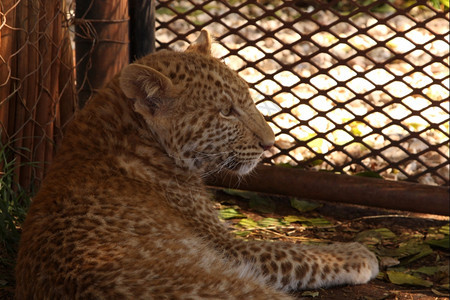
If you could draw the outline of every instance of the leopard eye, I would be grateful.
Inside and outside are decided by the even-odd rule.
[[[226,108],[221,110],[220,113],[221,116],[230,118],[231,117],[238,116],[238,112],[232,107],[234,106],[230,106]]]

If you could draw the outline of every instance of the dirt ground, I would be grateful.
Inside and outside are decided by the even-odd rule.
[[[343,242],[358,241],[364,243],[376,253],[385,266],[377,278],[365,285],[351,286],[342,286],[326,289],[302,291],[293,294],[300,299],[353,299],[370,300],[393,299],[403,300],[434,299],[449,299],[449,266],[450,256],[448,244],[448,217],[395,211],[317,201],[305,201],[295,202],[300,199],[276,196],[270,196],[232,190],[212,190],[216,205],[222,218],[231,225],[238,238],[287,241],[294,243],[320,243],[336,241]],[[12,268],[3,261],[0,265],[0,299],[12,299],[13,291]],[[413,275],[415,281],[398,284],[391,283],[389,273]],[[431,241],[444,241],[443,247],[435,247]]]
[[[241,193],[227,190],[214,190],[218,211],[226,211],[231,208],[242,215],[235,218],[225,220],[233,226],[237,235],[247,239],[283,240],[295,243],[316,243],[336,241],[342,242],[357,241],[364,243],[374,250],[386,266],[382,267],[380,276],[368,284],[355,286],[343,286],[325,289],[298,292],[294,295],[301,299],[359,299],[370,300],[393,299],[403,300],[430,299],[448,299],[449,253],[448,248],[431,247],[432,251],[422,253],[423,257],[416,259],[410,259],[418,254],[409,254],[399,255],[392,251],[392,257],[385,256],[389,251],[398,249],[414,240],[419,244],[435,237],[432,230],[449,224],[449,217],[378,209],[358,206],[316,201],[305,201],[313,203],[316,207],[306,208],[312,210],[301,212],[293,207],[291,198],[273,196],[269,197],[246,192]],[[391,283],[386,273],[393,272],[389,270],[399,271],[403,274],[414,274],[428,282],[397,284]],[[432,267],[441,267],[441,272],[425,275],[413,271]],[[377,231],[381,232],[380,237],[370,240],[364,238],[367,234]],[[246,227],[247,223],[241,220],[252,220],[261,226]],[[284,220],[295,220],[294,216],[300,217],[300,222],[293,222],[289,224],[282,224]],[[273,221],[272,225],[264,226],[264,220]],[[396,260],[401,264],[392,266]],[[275,221],[281,219],[281,224]],[[313,220],[309,225],[307,220]],[[392,231],[387,235],[383,234]]]

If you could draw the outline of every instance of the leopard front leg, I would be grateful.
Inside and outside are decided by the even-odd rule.
[[[303,245],[277,242],[247,241],[234,241],[236,242],[229,250],[229,254],[240,261],[244,260],[252,264],[261,273],[277,288],[284,290],[294,290],[315,288],[346,284],[360,284],[365,283],[377,276],[379,268],[376,256],[364,246],[358,243],[336,243],[328,245]]]
[[[338,243],[320,246],[292,244],[290,243],[259,241],[246,241],[235,239],[224,224],[218,221],[207,194],[201,195],[197,190],[195,202],[188,197],[189,193],[171,195],[169,204],[179,211],[183,212],[183,216],[190,216],[184,220],[193,227],[193,233],[210,243],[211,247],[217,250],[226,258],[238,265],[252,265],[255,272],[263,276],[274,286],[285,291],[312,288],[324,287],[345,284],[358,284],[365,283],[374,278],[378,273],[378,262],[376,256],[364,246],[358,243]],[[190,204],[196,203],[195,208]]]

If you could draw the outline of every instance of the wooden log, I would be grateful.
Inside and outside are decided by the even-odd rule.
[[[38,80],[39,82],[39,94],[36,98],[34,121],[35,131],[33,153],[33,161],[40,163],[36,170],[35,178],[43,178],[43,165],[42,163],[46,161],[46,145],[47,133],[49,130],[50,107],[53,94],[51,70],[53,66],[51,57],[52,53],[51,48],[53,47],[51,38],[52,34],[53,23],[49,23],[53,10],[50,8],[54,1],[48,0],[43,3],[39,10],[39,21],[38,26],[42,34],[36,46],[39,50],[41,61]]]
[[[8,0],[6,9],[9,10],[7,17],[8,27],[1,28],[2,44],[1,50],[8,59],[7,64],[1,66],[7,71],[11,70],[11,74],[1,72],[8,76],[5,84],[0,92],[2,99],[0,106],[0,116],[3,130],[7,131],[4,142],[10,143],[15,152],[16,166],[16,175],[21,186],[27,188],[34,184],[39,185],[39,181],[43,178],[46,167],[53,157],[54,149],[55,128],[60,127],[59,112],[62,86],[73,85],[68,90],[66,97],[71,97],[72,101],[67,107],[64,118],[66,123],[71,110],[73,114],[75,94],[73,88],[74,78],[73,63],[68,63],[70,71],[60,72],[62,49],[70,48],[70,42],[68,38],[63,41],[63,37],[67,37],[67,31],[62,25],[63,9],[59,0],[51,0],[47,1],[35,0],[15,2]],[[68,50],[70,57],[72,62],[72,53]],[[64,47],[64,41],[69,47]],[[65,85],[59,83],[65,81]]]
[[[35,99],[37,96],[37,74],[36,70],[38,63],[38,55],[35,46],[37,32],[36,23],[38,18],[32,1],[21,3],[16,7],[16,13],[15,28],[19,28],[22,30],[15,30],[14,35],[16,42],[14,50],[15,54],[12,60],[14,66],[12,71],[13,77],[17,79],[15,83],[18,91],[13,94],[12,104],[10,110],[10,115],[15,117],[11,119],[10,129],[12,133],[10,136],[12,146],[15,150],[16,168],[16,175],[19,179],[20,184],[25,187],[29,187],[31,180],[31,152],[33,148],[33,131],[34,127],[32,123],[34,110]],[[34,73],[29,71],[34,69]]]
[[[128,1],[115,0],[107,2],[99,0],[93,0],[91,1],[78,1],[76,7],[76,39],[77,85],[80,108],[82,107],[95,91],[103,86],[129,62],[129,32]]]
[[[208,185],[247,190],[275,194],[294,196],[304,198],[361,205],[379,207],[389,209],[446,215],[450,214],[449,199],[449,187],[432,186],[410,183],[355,176],[339,175],[333,173],[306,171],[293,168],[260,165],[253,174],[241,180],[230,174],[222,174],[208,179]]]
[[[74,54],[71,43],[68,29],[64,23],[63,28],[64,28],[62,42],[61,40],[60,69],[59,91],[60,91],[58,106],[59,116],[57,133],[55,136],[55,141],[57,145],[60,139],[61,140],[65,127],[72,118],[77,108],[77,100],[75,86],[75,73]],[[67,7],[63,7],[63,11],[67,11]]]
[[[2,59],[0,62],[0,126],[1,144],[4,145],[8,142],[8,136],[11,134],[9,125],[9,112],[11,99],[10,95],[11,91],[11,70],[12,72],[11,57],[13,50],[14,38],[13,31],[10,26],[3,26],[0,31],[0,55]],[[14,24],[16,10],[12,8],[15,3],[13,0],[3,0],[4,12],[9,12],[4,16],[7,25]]]

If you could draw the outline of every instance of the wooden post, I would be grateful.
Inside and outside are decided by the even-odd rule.
[[[79,102],[80,107],[84,106],[85,102],[91,97],[95,90],[102,87],[129,62],[129,31],[128,2],[119,0],[106,1],[96,0],[91,0],[85,1],[79,0],[76,4],[76,39],[77,83]]]
[[[38,187],[54,154],[56,134],[61,127],[60,108],[64,107],[64,118],[68,119],[74,110],[75,94],[70,92],[74,84],[74,77],[70,75],[74,68],[71,56],[71,49],[67,29],[62,25],[64,13],[63,1],[57,0],[46,0],[14,1],[6,0],[1,8],[7,13],[5,18],[6,26],[1,27],[0,52],[4,60],[0,65],[1,74],[0,107],[0,120],[2,136],[2,143],[7,144],[12,155],[10,159],[15,159],[15,172],[17,176],[16,181],[24,188]]]
[[[68,30],[64,30],[62,36],[60,58],[61,62],[60,67],[60,73],[59,77],[66,80],[59,80],[60,101],[58,103],[59,106],[57,110],[59,112],[58,119],[59,117],[57,131],[55,134],[55,140],[57,143],[61,140],[65,127],[72,118],[77,108],[77,99],[75,83],[75,79],[76,77],[73,52],[69,32]],[[64,6],[63,11],[68,10]],[[64,5],[66,4],[64,0]]]
[[[9,63],[13,52],[14,38],[13,30],[8,26],[2,26],[0,33],[0,55],[3,59],[0,63],[0,126],[1,144],[4,145],[8,142],[8,137],[10,133],[8,124],[9,122],[9,111],[10,103],[9,98],[11,95],[11,79],[12,68]],[[13,24],[17,10],[13,10],[9,13],[4,15],[6,24]],[[5,10],[13,6],[14,2],[13,0],[6,0],[2,2]]]

